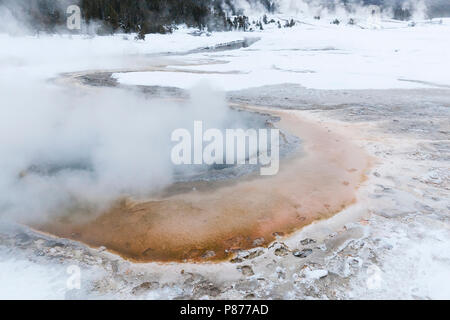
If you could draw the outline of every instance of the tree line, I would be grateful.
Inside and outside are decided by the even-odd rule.
[[[232,0],[0,0],[0,6],[6,7],[19,20],[26,21],[29,26],[36,30],[48,32],[54,32],[66,24],[66,10],[69,5],[76,4],[80,7],[84,23],[99,23],[101,27],[97,31],[101,34],[113,33],[119,31],[127,33],[135,32],[143,36],[148,33],[164,33],[171,32],[173,27],[180,24],[211,31],[219,30],[223,31],[237,29],[245,30],[246,26],[245,20],[248,19],[234,5]],[[275,9],[273,2],[269,0],[251,0],[262,3],[269,12]],[[237,15],[237,19],[228,17]]]
[[[234,6],[234,0],[0,0],[0,6],[8,8],[12,15],[20,21],[26,21],[27,27],[38,32],[42,31],[52,33],[62,29],[66,23],[66,10],[69,5],[76,4],[80,6],[83,20],[86,25],[93,23],[100,25],[95,31],[100,34],[110,34],[116,32],[137,33],[139,38],[145,38],[145,34],[152,33],[170,33],[176,25],[183,24],[192,27],[210,31],[249,30],[250,23],[248,18]],[[396,4],[393,8],[393,14],[395,19],[408,20],[412,14],[398,2],[400,0],[395,0]],[[272,0],[246,0],[257,2],[265,7],[268,13],[276,12],[276,2]],[[363,0],[363,4],[373,3],[382,5],[387,0]],[[336,5],[335,1],[323,2],[332,9]],[[341,3],[349,4],[357,0],[341,0]],[[255,27],[262,29],[262,24],[260,20]]]

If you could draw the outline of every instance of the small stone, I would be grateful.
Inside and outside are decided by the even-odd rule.
[[[247,260],[250,260],[260,256],[265,252],[262,250],[253,250],[248,253],[248,255],[245,255],[243,258]]]
[[[274,252],[275,255],[280,256],[284,256],[288,255],[288,251],[289,252],[285,247],[279,247],[281,248],[277,248]]]
[[[272,235],[277,238],[279,238],[284,237],[284,233],[282,232],[274,232]]]
[[[313,250],[311,249],[303,249],[301,250],[297,250],[293,252],[293,255],[300,258],[305,258],[309,256],[311,253],[312,255]]]
[[[208,259],[213,257],[217,255],[216,254],[214,251],[210,250],[211,251],[206,251],[202,256],[203,259]]]
[[[275,247],[274,254],[277,256],[287,256],[290,251],[288,247],[285,244],[281,243],[277,243],[272,246],[274,249]]]
[[[256,246],[261,246],[263,243],[264,245],[265,239],[261,237],[262,238],[258,238],[253,241],[253,245]]]
[[[300,241],[301,246],[302,245],[307,245],[312,244],[317,242],[313,239],[307,238]]]
[[[243,262],[243,259],[241,257],[237,257],[232,259],[229,261],[232,263],[239,263]]]
[[[145,282],[133,288],[131,293],[134,295],[140,295],[144,293],[149,290],[154,290],[160,287],[158,282]]]
[[[237,270],[240,270],[244,276],[253,276],[254,274],[254,272],[252,268],[250,267],[252,266],[242,266],[237,268],[239,269]]]
[[[244,261],[245,260],[250,260],[260,256],[265,253],[264,252],[264,251],[260,249],[253,249],[255,250],[240,252],[237,256],[230,260],[231,263],[240,263]]]
[[[198,298],[200,298],[204,296],[214,297],[218,296],[221,292],[221,290],[214,284],[210,282],[206,281],[202,281],[195,286],[193,290],[193,294]]]

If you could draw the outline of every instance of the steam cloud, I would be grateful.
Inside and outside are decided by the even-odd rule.
[[[249,0],[235,0],[231,2],[234,9],[248,15],[260,15],[267,12],[268,7],[273,9],[275,13],[280,13],[295,16],[320,16],[325,17],[330,16],[334,17],[365,16],[369,13],[368,8],[369,5],[378,5],[382,10],[383,16],[391,18],[394,16],[394,9],[399,8],[410,11],[412,19],[423,19],[435,16],[439,16],[439,12],[445,11],[450,13],[450,4],[444,0],[349,0],[345,1],[341,0]],[[225,5],[225,9],[230,8],[230,6]]]
[[[171,132],[177,128],[191,128],[195,120],[203,120],[208,127],[222,128],[235,121],[226,104],[224,94],[216,92],[204,84],[191,90],[191,99],[185,103],[153,100],[136,91],[104,88],[92,90],[79,89],[75,86],[62,87],[47,80],[62,71],[87,69],[91,67],[101,68],[107,60],[121,59],[120,48],[113,59],[109,53],[110,47],[98,43],[94,51],[88,39],[76,40],[78,45],[66,46],[72,40],[58,36],[54,38],[16,37],[0,34],[0,114],[0,218],[34,222],[50,219],[67,211],[80,209],[89,212],[98,212],[122,196],[145,197],[173,182],[175,169],[170,159],[170,151],[173,144],[170,140]],[[16,33],[26,34],[29,24],[16,18],[5,10],[1,10],[4,24],[13,27]],[[41,51],[35,46],[40,45]]]
[[[79,206],[91,206],[97,210],[116,198],[125,195],[144,196],[172,182],[173,168],[170,159],[170,133],[178,127],[189,128],[195,120],[202,119],[212,126],[221,127],[226,117],[227,109],[223,99],[217,99],[217,95],[203,87],[193,90],[191,102],[185,105],[174,103],[151,101],[136,93],[126,91],[107,89],[97,92],[84,94],[78,91],[64,90],[53,85],[19,79],[15,81],[0,77],[0,165],[2,172],[0,178],[0,209],[3,215],[25,218],[49,217],[67,209]]]

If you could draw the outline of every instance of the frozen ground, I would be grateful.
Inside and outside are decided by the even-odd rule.
[[[347,136],[351,141],[365,148],[374,159],[374,165],[358,195],[358,203],[326,221],[319,222],[267,247],[239,253],[235,259],[227,263],[208,265],[196,264],[131,264],[103,250],[94,250],[79,244],[32,233],[22,227],[4,227],[0,233],[0,298],[108,298],[283,298],[287,299],[318,298],[331,299],[354,298],[450,299],[450,267],[450,74],[448,35],[450,20],[444,19],[442,24],[422,23],[410,28],[406,23],[387,22],[382,29],[362,29],[355,26],[335,26],[324,22],[300,25],[292,29],[275,29],[249,34],[232,33],[214,34],[210,37],[192,37],[185,31],[169,36],[149,36],[144,44],[116,37],[99,39],[27,38],[0,37],[0,65],[6,74],[21,73],[32,79],[55,78],[59,73],[93,69],[131,71],[152,67],[149,54],[180,52],[257,35],[262,39],[249,47],[233,51],[206,52],[166,57],[169,61],[154,72],[124,72],[113,75],[121,84],[189,88],[198,80],[205,79],[226,90],[230,102],[289,109],[299,116]],[[81,266],[81,290],[67,290],[67,266]],[[31,57],[27,54],[38,43],[45,54]]]
[[[186,89],[192,88],[198,81],[203,80],[221,89],[228,91],[285,83],[292,83],[315,89],[375,89],[445,87],[450,83],[450,73],[442,67],[442,62],[447,60],[450,54],[450,46],[447,39],[450,28],[450,19],[419,23],[414,27],[408,27],[407,23],[387,24],[385,29],[363,29],[359,26],[331,26],[328,21],[312,24],[300,24],[290,29],[273,28],[256,34],[261,39],[248,48],[228,52],[204,53],[190,55],[185,61],[193,60],[194,65],[199,59],[209,61],[209,65],[175,66],[157,72],[132,72],[113,75],[122,84],[176,87]]]

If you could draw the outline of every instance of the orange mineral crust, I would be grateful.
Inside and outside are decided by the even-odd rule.
[[[256,174],[231,183],[227,182],[208,183],[207,188],[184,188],[191,191],[180,193],[171,193],[161,198],[138,202],[128,200],[120,202],[91,220],[61,219],[34,228],[54,235],[79,241],[95,247],[103,246],[125,258],[138,262],[197,261],[219,261],[230,258],[236,250],[268,245],[278,236],[287,235],[316,220],[328,218],[354,202],[357,188],[364,179],[370,160],[362,150],[349,142],[345,135],[339,134],[314,121],[304,120],[294,111],[269,111],[280,118],[279,127],[302,139],[303,151],[281,161],[279,174],[263,177]]]

